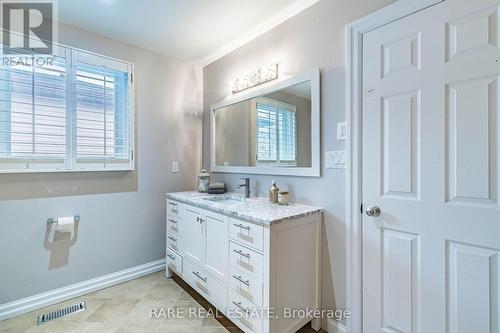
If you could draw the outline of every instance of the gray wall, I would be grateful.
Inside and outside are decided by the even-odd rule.
[[[61,25],[59,42],[135,63],[136,156],[137,168],[135,172],[104,172],[0,175],[0,304],[163,258],[165,254],[165,215],[164,192],[194,189],[201,162],[201,109],[202,91],[201,70],[196,70],[193,65],[172,60],[163,56],[74,28]],[[66,236],[52,244],[44,244],[47,217],[81,214],[76,242],[72,245]],[[171,161],[180,161],[181,172],[177,174],[170,173]]]
[[[353,20],[391,3],[393,0],[321,0],[320,2],[270,31],[204,68],[204,122],[203,145],[205,165],[209,165],[209,109],[211,104],[218,102],[231,96],[227,83],[236,76],[276,61],[280,61],[280,77],[292,75],[317,67],[321,68],[321,102],[322,178],[310,178],[275,176],[250,176],[256,183],[258,195],[265,195],[272,179],[277,179],[279,187],[291,189],[292,199],[296,201],[313,203],[325,207],[325,217],[323,233],[322,283],[323,289],[323,307],[328,309],[343,308],[346,303],[345,205],[345,170],[324,169],[324,151],[345,149],[345,143],[336,140],[336,122],[345,120],[345,74],[345,25]],[[237,184],[242,174],[217,174],[212,177],[224,181],[231,185]]]

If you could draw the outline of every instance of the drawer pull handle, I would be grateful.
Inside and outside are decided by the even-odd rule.
[[[233,224],[233,225],[242,229],[249,230],[252,228],[250,226],[246,226],[241,224]]]
[[[173,206],[177,206],[178,204],[174,202],[169,202],[169,204]]]
[[[250,258],[250,254],[246,254],[240,250],[234,250],[232,251],[238,254],[247,258]]]
[[[204,277],[200,276],[199,272],[197,272],[193,271],[192,273],[197,277],[203,281],[203,282],[207,282],[207,278],[202,278]]]
[[[176,257],[170,254],[167,254],[167,255],[170,259],[175,260],[176,258]]]
[[[173,241],[176,242],[177,242],[177,239],[173,237],[169,236],[168,238]]]
[[[174,223],[174,224],[179,223],[175,220],[171,219],[169,219],[169,222]]]
[[[234,278],[240,282],[248,286],[250,285],[249,280],[246,280],[246,281],[242,279],[242,276],[239,276],[233,275],[233,279]]]
[[[243,311],[248,314],[249,312],[249,310],[244,308],[241,306],[241,302],[237,302],[233,301],[232,303],[237,307]]]

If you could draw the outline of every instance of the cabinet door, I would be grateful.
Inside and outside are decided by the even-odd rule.
[[[228,267],[229,259],[228,261],[229,241],[229,217],[211,212],[205,210],[205,220],[204,220],[206,235],[206,260],[205,269],[215,277],[221,281],[227,283],[228,281]]]
[[[185,219],[184,223],[185,225],[184,234],[186,239],[184,243],[185,257],[194,263],[203,267],[205,263],[205,250],[206,240],[204,231],[205,227],[203,217],[203,210],[190,206],[186,206],[185,211]]]

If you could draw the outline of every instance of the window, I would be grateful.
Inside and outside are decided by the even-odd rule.
[[[259,98],[256,103],[257,119],[257,165],[269,164],[286,166],[293,166],[297,165],[296,154],[296,142],[297,138],[296,131],[296,106],[266,98]]]
[[[51,68],[45,68],[30,66],[17,66],[9,68],[2,67],[0,74],[0,100],[1,105],[0,126],[0,157],[5,158],[16,158],[35,157],[47,159],[60,159],[65,157],[66,153],[66,70],[65,59],[61,57],[56,60]]]
[[[6,65],[0,66],[0,172],[37,171],[133,170],[133,140],[132,65],[124,62],[66,47],[57,47],[58,52],[52,63],[40,65],[30,63]]]

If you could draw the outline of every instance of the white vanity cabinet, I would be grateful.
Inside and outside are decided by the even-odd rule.
[[[184,256],[192,262],[200,266],[204,266],[206,255],[205,251],[206,243],[205,228],[206,224],[203,223],[203,210],[196,207],[188,206],[184,209],[185,213],[184,219],[185,231],[185,235],[188,235],[189,241],[186,242],[184,246]]]
[[[167,217],[166,224],[167,236],[166,234],[167,249],[175,253],[167,253],[166,258],[174,261],[171,257],[176,254],[182,256],[183,251],[182,236],[184,233],[184,205],[178,202],[171,200],[167,200]]]
[[[204,269],[222,282],[227,283],[228,267],[228,250],[227,234],[229,219],[227,216],[204,210],[193,206],[185,205],[185,215],[184,220],[186,240],[183,245],[184,253],[185,258]]]
[[[228,235],[229,217],[209,211],[205,211],[204,215],[204,219],[206,238],[206,255],[204,267],[210,274],[225,284],[228,284],[228,273],[229,269],[228,252],[229,245],[228,242]]]
[[[203,199],[203,195],[195,192],[181,192],[167,195],[167,242],[166,257],[168,278],[175,272],[244,331],[248,333],[262,333],[295,332],[312,319],[313,328],[319,329],[321,320],[310,318],[283,318],[285,308],[309,310],[320,309],[321,208],[297,204],[288,208],[275,206],[271,207],[265,200],[251,199],[240,207],[233,207],[235,212],[221,204],[214,204]]]

